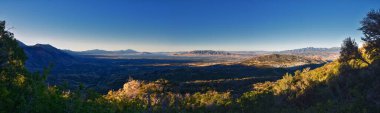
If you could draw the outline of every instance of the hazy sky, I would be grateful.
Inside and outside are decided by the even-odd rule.
[[[343,39],[349,36],[353,37],[360,43],[361,32],[357,30],[360,26],[360,21],[370,9],[380,9],[380,0],[369,1],[361,0],[352,1],[346,0],[263,0],[231,0],[227,1],[219,0],[104,0],[16,0],[0,0],[0,20],[6,20],[11,32],[15,33],[16,38],[29,45],[39,43],[50,44],[58,48],[76,50],[101,49],[111,50],[130,49],[141,51],[177,51],[207,49],[218,50],[282,50],[307,47],[339,47]]]

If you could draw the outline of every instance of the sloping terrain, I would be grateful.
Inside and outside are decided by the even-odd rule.
[[[306,57],[292,55],[278,54],[270,54],[272,55],[267,55],[259,56],[242,61],[241,64],[250,66],[267,67],[292,67],[305,65],[312,64],[321,64],[326,63],[326,61],[319,59],[306,58]]]
[[[49,65],[60,66],[66,66],[71,65],[78,62],[78,59],[50,45],[46,44],[37,44],[32,46],[28,46],[22,43],[23,42],[18,42],[20,47],[23,48],[24,51],[27,56],[26,66],[29,70],[34,71],[40,71],[44,68],[48,67]]]
[[[325,60],[329,60],[331,61],[337,59],[339,57],[339,53],[340,49],[339,47],[325,48],[320,48],[308,47],[306,48],[302,48],[298,49],[288,50],[276,52],[273,53],[278,54],[286,54],[293,55],[302,56],[310,58],[316,58]]]

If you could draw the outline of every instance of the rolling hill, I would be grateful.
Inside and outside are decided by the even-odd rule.
[[[20,47],[24,49],[25,54],[26,53],[28,60],[27,58],[26,64],[25,64],[28,69],[32,71],[36,71],[41,70],[51,64],[57,66],[61,65],[68,66],[66,65],[71,65],[78,62],[78,59],[67,53],[52,46],[48,44],[37,44],[32,46],[28,46],[23,43],[19,41],[18,42]]]

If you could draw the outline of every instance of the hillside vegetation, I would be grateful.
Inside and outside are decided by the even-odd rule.
[[[380,112],[380,32],[380,11],[371,11],[363,21],[360,29],[365,35],[363,48],[359,49],[357,43],[350,38],[343,41],[339,59],[324,66],[313,70],[306,69],[298,71],[293,74],[285,74],[282,79],[272,82],[267,82],[254,84],[252,91],[246,92],[242,96],[236,97],[232,96],[229,92],[219,92],[211,90],[206,92],[189,93],[185,94],[172,90],[172,83],[166,80],[160,79],[153,82],[149,82],[130,79],[122,88],[116,91],[110,91],[105,95],[100,95],[84,89],[81,85],[74,91],[66,90],[64,85],[60,87],[54,86],[49,86],[44,83],[48,71],[44,71],[42,75],[37,73],[33,74],[28,72],[24,67],[26,56],[22,49],[18,46],[17,41],[13,38],[13,34],[4,30],[5,26],[5,22],[0,22],[0,112],[3,113],[113,113],[130,113],[161,112],[165,113],[170,112],[193,112],[206,113],[210,112],[221,113],[225,112],[242,113],[254,112],[255,113],[296,113],[300,112],[309,113],[376,113]]]

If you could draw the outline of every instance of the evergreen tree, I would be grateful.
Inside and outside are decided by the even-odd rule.
[[[380,56],[380,10],[371,10],[367,15],[361,22],[362,26],[359,30],[361,30],[363,33],[365,37],[361,39],[365,42],[364,46],[365,52],[369,57],[369,58],[373,60]]]
[[[28,112],[26,113],[35,112],[48,112],[49,107],[47,107],[49,102],[49,93],[47,88],[44,82],[46,73],[42,76],[38,74],[30,74],[24,66],[24,64],[27,58],[22,48],[19,47],[18,43],[14,37],[13,33],[5,30],[5,21],[0,21],[0,64],[1,62],[0,71],[0,113],[21,113]]]
[[[350,38],[346,38],[343,42],[343,44],[342,44],[340,53],[339,62],[347,62],[354,59],[359,59],[368,64],[368,63],[362,56],[358,48],[358,46],[356,42],[352,39],[349,37]]]
[[[24,67],[24,63],[26,59],[26,56],[21,48],[18,47],[18,44],[14,38],[13,34],[5,30],[5,21],[0,21],[0,52],[1,56],[0,61],[1,65],[0,70],[0,95],[0,111],[14,112],[21,107],[27,103],[27,96],[29,89],[25,89],[25,86],[28,81],[26,77],[27,73],[26,69]]]

